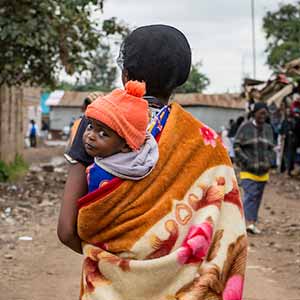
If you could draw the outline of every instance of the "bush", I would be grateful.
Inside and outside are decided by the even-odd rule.
[[[22,156],[18,155],[16,155],[15,161],[9,164],[4,163],[6,162],[0,161],[0,181],[14,181],[23,176],[24,176],[27,171],[29,166],[28,165],[24,160]]]
[[[7,164],[6,164],[2,161],[0,161],[0,182],[7,181],[9,177],[9,172]]]

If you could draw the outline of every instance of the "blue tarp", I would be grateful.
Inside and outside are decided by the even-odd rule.
[[[41,94],[41,98],[40,102],[43,115],[44,114],[49,114],[49,107],[45,104],[50,94],[51,93],[45,92]]]

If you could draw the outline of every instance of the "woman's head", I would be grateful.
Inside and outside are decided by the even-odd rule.
[[[137,28],[125,39],[121,47],[118,63],[122,70],[123,83],[129,80],[145,81],[147,86],[147,95],[155,96],[164,100],[167,100],[175,88],[183,84],[187,79],[190,71],[191,61],[191,50],[188,42],[185,36],[178,30],[170,26],[164,25],[150,25]]]

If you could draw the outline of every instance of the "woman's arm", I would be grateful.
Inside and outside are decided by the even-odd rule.
[[[83,196],[87,193],[87,185],[85,171],[85,166],[80,163],[76,163],[78,164],[70,165],[69,172],[65,186],[63,198],[61,205],[59,218],[58,223],[57,232],[58,236],[62,243],[76,252],[82,254],[81,241],[77,233],[77,216],[78,212],[77,205],[77,200]]]

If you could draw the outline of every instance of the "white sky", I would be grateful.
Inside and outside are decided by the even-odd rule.
[[[131,28],[149,24],[167,24],[176,27],[186,35],[192,48],[194,62],[202,61],[203,65],[202,71],[210,78],[211,83],[206,92],[210,93],[235,92],[240,91],[242,74],[252,75],[252,69],[251,0],[179,0],[175,1],[169,0],[106,0],[104,6],[104,14],[100,16],[102,20],[114,16],[129,24]],[[270,69],[265,65],[266,57],[264,51],[267,46],[262,28],[262,18],[267,10],[273,10],[278,8],[280,3],[296,3],[296,0],[255,0],[256,30],[257,79],[267,79],[270,74]]]

